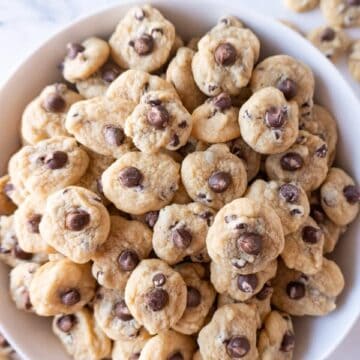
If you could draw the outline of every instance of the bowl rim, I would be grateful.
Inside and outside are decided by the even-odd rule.
[[[36,55],[41,52],[60,36],[71,28],[79,26],[85,21],[89,21],[93,18],[102,17],[107,13],[119,9],[138,5],[149,4],[155,6],[165,6],[170,7],[173,2],[178,4],[179,0],[149,0],[145,1],[137,0],[122,0],[120,3],[102,6],[83,15],[77,16],[72,20],[64,24],[60,25],[51,33],[37,46],[33,49],[27,52],[19,61],[15,62],[9,71],[9,74],[2,83],[0,87],[0,98],[6,90],[16,78],[18,73],[25,67],[27,63],[31,62]],[[325,57],[323,55],[320,50],[313,45],[305,38],[292,29],[289,35],[289,28],[272,16],[266,16],[257,12],[246,5],[244,6],[240,3],[232,2],[226,4],[226,10],[237,12],[241,12],[244,18],[246,17],[253,18],[266,24],[269,24],[269,28],[277,28],[288,32],[287,36],[293,37],[302,46],[306,48],[310,56],[312,52],[317,58],[323,67],[327,68],[328,72],[333,77],[335,77],[337,82],[340,83],[342,88],[346,89],[347,97],[351,96],[350,103],[357,103],[360,109],[360,100],[356,95],[354,91],[335,65]],[[324,351],[322,359],[328,358],[343,341],[350,332],[360,317],[360,306],[358,312],[352,317],[352,321],[348,323],[346,329],[341,336]],[[209,6],[209,4],[219,5],[218,0],[198,0],[196,2]],[[180,0],[184,5],[189,4],[190,7],[193,0]],[[12,341],[15,345],[16,350],[20,349],[19,348],[16,341]],[[0,331],[6,332],[0,323]],[[26,358],[21,349],[18,352]],[[10,341],[14,338],[10,336]]]

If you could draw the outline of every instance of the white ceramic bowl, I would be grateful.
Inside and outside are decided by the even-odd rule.
[[[310,65],[316,75],[316,101],[330,109],[338,120],[340,139],[338,150],[338,163],[360,181],[360,149],[359,102],[334,66],[303,38],[275,21],[261,16],[237,5],[235,0],[231,2],[207,0],[157,0],[150,2],[157,6],[176,26],[179,33],[185,38],[203,34],[224,14],[232,14],[238,16],[260,37],[262,46],[262,56],[283,53],[291,55]],[[44,86],[60,78],[57,67],[63,56],[66,43],[73,41],[80,41],[90,35],[108,36],[128,8],[139,1],[124,1],[122,4],[77,21],[70,25],[50,39],[22,64],[1,90],[0,95],[1,118],[0,123],[0,173],[5,172],[8,158],[18,147],[20,117],[25,106]],[[357,221],[350,228],[338,246],[333,256],[341,267],[346,278],[346,287],[338,302],[338,310],[324,318],[301,318],[296,320],[296,359],[309,360],[324,360],[337,346],[350,330],[360,312],[360,225]],[[52,334],[50,328],[50,320],[17,311],[8,296],[8,269],[1,265],[0,270],[0,330],[5,333],[24,359],[38,360],[42,359],[61,360],[68,359],[60,344]]]

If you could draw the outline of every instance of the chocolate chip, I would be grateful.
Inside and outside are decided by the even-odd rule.
[[[61,294],[60,297],[62,304],[63,304],[67,306],[72,306],[76,304],[80,301],[81,297],[81,296],[78,290],[76,289],[71,289]]]
[[[343,190],[343,193],[348,203],[353,204],[355,204],[359,202],[360,200],[360,191],[358,187],[354,185],[347,185],[349,186],[345,186]]]
[[[169,296],[166,290],[159,288],[153,288],[146,296],[146,302],[148,306],[152,311],[156,312],[162,310],[167,304],[169,300]]]
[[[297,84],[292,80],[288,78],[280,80],[277,84],[277,87],[284,95],[287,100],[289,100],[296,96],[297,92]]]
[[[147,34],[143,34],[138,38],[133,41],[133,45],[134,49],[138,55],[143,56],[150,54],[153,50],[154,44],[153,37]]]
[[[39,224],[42,218],[42,215],[38,214],[34,214],[28,219],[27,224],[27,230],[31,233],[39,233]]]
[[[280,196],[285,199],[286,202],[290,203],[294,203],[298,201],[299,200],[300,192],[299,188],[296,186],[292,184],[284,184],[280,186],[279,191]]]
[[[259,255],[260,252],[262,247],[262,236],[259,234],[250,232],[246,232],[246,233],[241,234],[237,240],[237,245],[238,249],[250,255]]]
[[[295,171],[301,168],[302,167],[304,162],[302,158],[298,153],[294,152],[289,152],[282,156],[280,160],[280,164],[283,170],[290,171]]]
[[[123,186],[128,187],[135,187],[141,184],[143,177],[142,173],[136,168],[134,167],[126,167],[120,171],[119,178],[119,179]]]
[[[219,171],[212,173],[208,180],[208,184],[211,190],[217,193],[221,193],[227,190],[230,185],[232,181],[232,177],[231,177],[230,173],[222,171]]]
[[[285,121],[287,115],[287,111],[279,107],[275,107],[273,106],[268,109],[265,114],[265,122],[268,127],[274,128],[278,128],[282,127]]]
[[[55,112],[53,113],[63,112],[66,107],[66,103],[63,97],[60,95],[56,93],[51,93],[46,96],[46,97],[43,104],[44,108],[49,112]]]
[[[291,208],[290,213],[293,217],[294,216],[301,214],[302,214],[302,211],[300,209],[296,208],[292,209]]]
[[[264,300],[270,295],[273,293],[273,289],[270,283],[265,283],[262,289],[256,294],[256,298],[259,300]]]
[[[321,158],[325,158],[327,154],[328,150],[327,146],[328,145],[324,144],[322,146],[315,150],[316,157],[317,156]]]
[[[140,261],[138,256],[136,252],[132,250],[128,249],[129,250],[124,250],[119,256],[117,260],[118,263],[120,267],[123,271],[131,271],[135,269],[139,262]]]
[[[226,93],[224,92],[213,98],[213,105],[221,111],[223,111],[230,108],[232,106],[232,102],[231,97]]]
[[[67,44],[67,56],[69,59],[73,59],[76,58],[77,54],[83,52],[85,49],[85,47],[80,44],[76,43],[71,43]]]
[[[187,121],[185,120],[181,122],[178,124],[178,127],[183,129],[187,127],[188,125]]]
[[[236,60],[237,55],[235,47],[232,44],[228,43],[225,43],[221,44],[216,48],[214,56],[216,61],[219,65],[225,66],[229,66],[234,64]]]
[[[32,259],[33,255],[33,254],[26,252],[25,252],[17,243],[13,249],[13,254],[17,259],[24,260],[28,260]]]
[[[145,221],[147,225],[151,228],[153,228],[155,225],[158,219],[159,213],[159,211],[150,211],[146,213],[145,217]]]
[[[157,287],[159,287],[163,286],[166,282],[166,278],[164,274],[160,273],[156,274],[155,274],[152,279],[153,284]]]
[[[315,244],[319,242],[322,233],[321,230],[316,228],[312,226],[304,226],[304,227],[302,230],[302,238],[304,242],[311,244]]]
[[[71,331],[75,324],[76,324],[77,320],[75,316],[76,315],[71,314],[69,315],[64,315],[59,318],[58,319],[56,324],[59,329],[63,332],[67,333]]]
[[[214,215],[213,213],[209,211],[206,211],[197,215],[202,219],[206,220],[208,226],[210,226]]]
[[[168,357],[167,360],[184,360],[184,359],[183,355],[179,352],[176,352],[176,353]]]
[[[147,114],[147,121],[154,127],[159,130],[165,129],[168,124],[170,119],[170,116],[167,110],[164,106],[160,105],[156,105],[151,107],[151,108]]]
[[[286,288],[287,295],[288,295],[290,299],[297,300],[303,298],[305,295],[305,288],[304,284],[299,282],[294,281],[290,281],[292,282],[289,282]]]
[[[180,142],[179,140],[179,136],[177,134],[173,134],[170,141],[169,145],[173,147],[178,146]]]
[[[124,300],[120,300],[122,301],[117,302],[114,307],[114,312],[117,318],[118,318],[121,320],[126,322],[132,320],[133,318]]]
[[[323,42],[327,42],[332,41],[334,40],[336,35],[335,31],[331,28],[330,27],[326,27],[322,32],[320,36],[320,40]]]
[[[230,222],[235,220],[237,219],[237,215],[233,214],[231,215],[226,215],[224,218],[225,223],[230,223]]]
[[[190,308],[196,307],[200,305],[201,301],[201,294],[198,289],[194,288],[195,287],[188,286],[187,289],[187,307]]]
[[[281,343],[280,350],[284,352],[289,352],[293,350],[295,345],[295,337],[293,333],[289,331],[287,331],[284,335]]]
[[[105,64],[101,70],[101,77],[105,82],[110,83],[114,81],[119,75],[120,74],[120,70],[116,65],[112,64]]]
[[[250,274],[246,275],[238,275],[237,280],[237,285],[239,289],[240,290],[246,293],[253,293],[255,290],[258,284],[258,279],[256,274]]]
[[[316,204],[311,206],[311,215],[315,220],[318,223],[322,223],[326,220],[326,216],[321,206]]]
[[[66,164],[68,160],[68,154],[62,151],[55,151],[55,152],[45,157],[44,162],[47,167],[48,168],[52,170],[63,168]]]
[[[105,140],[109,145],[114,146],[119,146],[124,143],[125,135],[123,129],[112,125],[108,125],[103,128],[103,135]]]
[[[173,230],[171,236],[173,242],[176,247],[181,249],[185,249],[189,247],[191,243],[192,239],[192,234],[184,227],[180,227],[178,228]]]
[[[246,337],[244,336],[235,336],[237,337],[232,337],[227,343],[226,348],[227,354],[232,358],[239,358],[243,357],[249,352],[250,348],[250,343]]]
[[[347,4],[350,6],[360,6],[360,0],[347,0]]]
[[[135,353],[131,355],[129,359],[130,360],[138,360],[140,357],[141,353]]]
[[[68,212],[66,215],[65,222],[65,227],[70,230],[73,231],[80,231],[82,230],[89,224],[90,220],[90,215],[86,211],[79,209]]]

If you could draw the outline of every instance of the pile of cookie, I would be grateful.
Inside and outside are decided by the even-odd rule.
[[[260,43],[256,35],[234,16],[225,16],[201,38],[191,39],[185,46],[172,24],[155,8],[145,5],[130,9],[120,21],[108,42],[96,37],[68,45],[61,71],[66,82],[49,85],[26,107],[22,118],[21,135],[24,146],[10,158],[7,174],[0,181],[0,259],[10,266],[10,294],[18,308],[42,316],[53,316],[53,330],[75,360],[101,359],[111,356],[114,360],[267,359],[291,359],[295,343],[291,316],[324,315],[334,310],[336,299],[344,287],[344,279],[337,264],[323,256],[333,251],[341,235],[359,212],[360,191],[348,173],[332,165],[336,154],[337,132],[335,119],[324,107],[313,103],[315,77],[308,66],[290,56],[279,54],[259,61]]]
[[[319,6],[327,24],[316,28],[311,31],[306,35],[308,40],[312,42],[330,61],[337,62],[344,54],[348,53],[347,61],[350,74],[356,81],[360,82],[360,39],[356,39],[352,40],[343,28],[360,27],[360,0],[283,0],[284,4],[290,9],[296,12],[305,12],[310,11]],[[286,20],[282,22],[290,27],[297,32],[301,33],[297,26]]]

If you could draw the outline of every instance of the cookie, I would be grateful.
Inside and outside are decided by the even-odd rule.
[[[137,148],[146,153],[153,153],[157,152],[161,149],[176,150],[185,144],[190,135],[192,127],[192,120],[191,116],[178,99],[171,94],[165,91],[149,92],[143,96],[140,102],[135,108],[131,115],[126,119],[125,128],[125,134],[132,139]]]
[[[154,233],[152,242],[154,250],[157,256],[171,265],[180,262],[187,256],[197,255],[202,252],[205,247],[205,241],[208,230],[213,220],[215,213],[212,209],[198,203],[192,203],[184,205],[172,204],[161,209],[154,227]]]
[[[9,187],[9,183],[10,179],[8,175],[3,175],[5,176],[0,177],[0,216],[6,215],[10,215],[16,210],[16,206],[7,193],[8,193]]]
[[[126,136],[124,130],[126,118],[130,115],[134,108],[135,104],[129,101],[120,99],[109,99],[105,97],[97,97],[76,103],[70,109],[67,115],[66,122],[66,129],[75,137],[77,141],[93,151],[106,156],[119,157],[132,149],[133,147],[131,139]]]
[[[163,261],[156,259],[151,259],[147,260],[142,260],[135,270],[131,274],[125,289],[125,301],[131,313],[138,322],[145,327],[150,334],[156,334],[166,330],[175,325],[181,318],[186,308],[187,300],[187,290],[186,285],[180,274],[172,269]]]
[[[18,309],[31,312],[32,311],[32,305],[30,300],[29,289],[31,282],[33,278],[34,274],[40,265],[36,263],[28,262],[19,264],[13,268],[10,272],[10,295],[15,304]]]
[[[105,196],[119,209],[128,213],[138,215],[143,214],[149,211],[158,210],[170,202],[178,188],[180,164],[178,164],[168,156],[163,154],[149,154],[138,152],[128,152],[110,166],[102,175],[102,185]]]
[[[111,215],[111,227],[109,235],[105,243],[100,246],[92,257],[93,262],[92,269],[93,276],[97,279],[98,283],[107,288],[123,291],[127,281],[132,272],[141,260],[148,257],[152,248],[151,242],[152,238],[152,232],[142,223],[138,221],[129,221],[119,216]]]
[[[87,154],[77,143],[75,139],[68,137],[57,136],[50,139],[41,141],[34,145],[29,145],[22,148],[12,156],[9,162],[9,173],[11,180],[15,187],[21,188],[22,183],[28,193],[34,193],[40,196],[46,196],[55,191],[77,182],[85,172],[87,168],[89,160]]]
[[[307,36],[308,40],[316,47],[330,60],[334,62],[338,61],[339,57],[345,53],[350,44],[350,40],[346,32],[341,29],[337,27],[322,26],[309,32]]]
[[[311,217],[308,217],[304,223],[294,232],[286,236],[284,249],[281,256],[286,266],[290,269],[294,269],[308,275],[314,274],[321,270],[323,262],[323,256],[324,236],[321,229]]]
[[[307,131],[314,135],[316,135],[323,139],[326,143],[328,148],[328,154],[329,152],[328,161],[329,165],[333,164],[336,154],[336,149],[338,137],[338,134],[336,121],[331,113],[323,107],[314,103],[312,114],[312,118],[307,120],[300,119],[299,128]]]
[[[139,103],[143,95],[146,95],[147,92],[160,91],[166,91],[170,97],[170,92],[175,97],[179,97],[174,87],[168,82],[160,77],[155,75],[151,75],[144,71],[132,69],[124,72],[110,85],[105,95],[111,99],[117,99],[119,98],[131,101],[135,103]]]
[[[334,26],[355,27],[360,26],[360,7],[358,1],[354,0],[321,0],[320,5],[321,11],[327,22]]]
[[[226,143],[229,148],[231,153],[235,155],[243,161],[246,169],[248,182],[250,182],[258,173],[260,169],[261,155],[252,149],[241,137],[239,137]]]
[[[319,0],[284,0],[284,5],[290,9],[296,12],[306,12],[312,10],[319,5]]]
[[[138,334],[133,337],[119,340],[118,340],[113,343],[112,358],[114,360],[138,360],[140,356],[142,350],[145,345],[152,336],[143,328],[142,327]]]
[[[250,85],[253,92],[257,91],[265,87],[273,86],[282,91],[287,101],[293,100],[299,105],[299,110],[300,118],[310,118],[313,105],[313,99],[315,82],[313,73],[308,66],[292,57],[287,55],[274,55],[276,56],[271,56],[258,63],[252,74]]]
[[[295,336],[292,321],[289,315],[285,313],[274,310],[269,314],[264,323],[263,329],[260,332],[258,339],[258,350],[261,359],[267,359],[290,360],[293,358],[293,353],[295,346]]]
[[[220,307],[214,314],[212,319],[209,324],[204,327],[199,333],[198,340],[201,356],[207,360],[219,360],[217,359],[229,360],[240,357],[245,360],[256,359],[258,355],[256,344],[256,333],[258,322],[258,313],[254,307],[244,304],[231,304]]]
[[[237,272],[236,268],[223,263],[219,263],[211,262],[211,281],[218,293],[225,293],[229,295],[234,299],[238,301],[246,301],[258,293],[262,290],[266,282],[275,276],[277,268],[277,260],[272,260],[264,269],[256,273],[244,275]]]
[[[86,79],[97,71],[107,60],[109,56],[110,50],[108,43],[100,38],[95,37],[91,37],[80,43],[71,43],[67,44],[67,52],[62,67],[63,77],[71,83],[75,83],[77,81]]]
[[[107,210],[97,195],[89,190],[80,187],[72,186],[63,189],[51,195],[47,200],[45,211],[41,220],[39,227],[41,237],[52,247],[76,263],[87,263],[96,252],[100,245],[105,242],[110,230],[110,218]]]
[[[351,75],[356,81],[360,82],[360,40],[357,40],[352,44],[350,52],[348,59],[348,65],[349,71]]]
[[[342,226],[349,224],[354,220],[359,212],[360,192],[353,179],[341,169],[333,167],[329,171],[325,180],[321,186],[320,190],[321,204],[322,207],[327,216],[337,225]]]
[[[106,92],[111,83],[119,76],[122,71],[118,66],[118,65],[111,61],[107,61],[99,70],[94,73],[89,77],[85,79],[76,81],[75,85],[77,90],[83,97],[88,99],[91,98],[105,95]]]
[[[242,198],[234,200],[230,203],[225,205],[215,216],[214,223],[210,226],[206,240],[207,248],[210,256],[213,261],[217,263],[223,263],[227,266],[231,266],[235,267],[237,272],[244,275],[258,272],[266,268],[270,261],[274,260],[282,251],[284,246],[284,236],[280,219],[274,210],[261,202],[246,198]]]
[[[108,289],[101,287],[97,292],[94,303],[94,316],[96,321],[100,327],[109,338],[115,340],[128,339],[136,337],[141,327],[133,317],[126,305],[123,293],[117,290]]]
[[[225,91],[231,95],[235,95],[239,94],[241,88],[246,86],[250,79],[254,64],[257,60],[259,54],[260,46],[259,40],[251,30],[240,28],[236,26],[231,26],[219,29],[214,29],[201,38],[198,44],[198,51],[194,56],[192,62],[192,69],[195,82],[202,92],[209,96],[215,96]]]
[[[238,122],[238,116],[239,108],[232,106],[232,99],[227,93],[222,93],[217,96],[207,101],[195,109],[192,114],[193,125],[192,134],[193,137],[204,142],[210,143],[227,142],[240,136],[240,130]]]
[[[227,146],[222,144],[216,144],[204,151],[197,151],[189,154],[184,160],[181,166],[181,178],[187,192],[192,199],[215,209],[219,209],[227,203],[241,196],[246,189],[247,183],[247,176],[245,167],[243,161],[236,156],[231,154]]]
[[[298,271],[288,269],[280,260],[277,275],[272,282],[274,288],[274,292],[272,298],[272,304],[279,309],[292,315],[299,316],[307,315],[316,316],[322,316],[335,310],[336,306],[336,297],[342,292],[344,285],[344,279],[340,269],[334,262],[324,258],[322,267],[320,271],[313,275],[305,275]]]
[[[180,333],[188,335],[194,334],[200,331],[213,304],[216,296],[216,293],[211,283],[206,278],[206,270],[201,264],[184,263],[175,267],[175,270],[179,272],[186,284],[187,288],[187,303],[185,311],[181,318],[173,327],[173,329]]]
[[[36,98],[27,105],[23,113],[21,123],[21,135],[27,144],[35,144],[40,141],[56,136],[67,136],[68,134],[65,128],[65,121],[66,115],[71,105],[78,101],[82,100],[82,96],[68,88],[65,84],[60,83],[56,83],[52,85],[46,86]]]
[[[306,191],[312,191],[319,187],[326,177],[328,169],[328,147],[325,141],[318,136],[312,134],[306,131],[301,130],[295,143],[289,149],[282,153],[277,154],[273,154],[267,157],[265,163],[266,172],[269,178],[273,180],[279,180],[288,182],[295,181]]]
[[[271,181],[267,182],[263,180],[259,179],[253,182],[247,190],[246,197],[250,198],[256,201],[260,199],[261,202],[273,208],[273,209],[279,217],[282,224],[284,235],[285,235],[295,232],[306,220],[310,212],[310,205],[306,194],[300,185],[295,182],[291,182]]]
[[[53,316],[61,313],[66,314],[71,314],[78,311],[92,299],[94,295],[96,282],[91,275],[91,268],[90,264],[78,264],[74,263],[68,259],[64,258],[60,260],[48,262],[37,269],[33,276],[29,289],[30,299],[36,314],[43,316]]]
[[[186,360],[192,360],[196,347],[195,340],[189,336],[183,335],[171,330],[166,330],[153,337],[148,341],[146,343],[140,354],[139,360],[165,359],[170,360],[175,360],[179,359]]]
[[[65,315],[58,315],[54,317],[52,325],[53,332],[57,336],[64,346],[69,355],[71,355],[74,360],[99,360],[111,355],[111,341],[106,336],[95,320],[90,310],[84,308],[73,314]]]
[[[296,140],[298,133],[298,125],[299,113],[296,101],[287,101],[283,93],[275,87],[266,87],[259,90],[250,97],[242,106],[239,113],[239,122],[241,134],[245,142],[257,152],[264,154],[272,154],[284,151],[290,147]]]
[[[149,5],[144,5],[131,8],[120,21],[117,26],[109,41],[112,56],[121,68],[128,69],[130,68],[150,72],[160,68],[167,60],[175,40],[175,27],[167,20],[163,16],[158,10]]]
[[[174,86],[185,108],[191,113],[205,101],[206,97],[199,89],[196,84],[193,77],[191,64],[195,51],[187,47],[180,47],[177,51],[175,56],[168,65],[166,72],[166,80]]]

